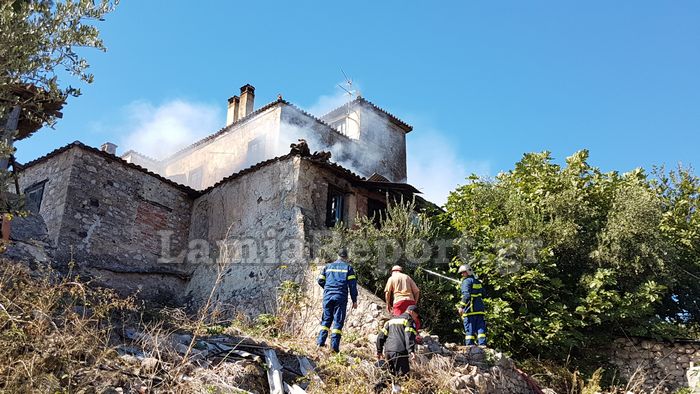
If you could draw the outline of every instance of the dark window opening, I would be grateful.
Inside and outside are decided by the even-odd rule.
[[[333,227],[340,222],[344,222],[344,212],[345,198],[344,194],[340,191],[333,188],[329,188],[327,201],[326,222],[327,227]]]
[[[35,213],[39,213],[40,208],[43,197],[44,189],[45,185],[47,181],[46,180],[28,187],[24,190],[25,198],[25,209]]]
[[[380,201],[372,199],[368,199],[367,206],[367,215],[374,223],[375,227],[380,228],[381,224],[381,219],[386,217],[386,211],[387,207],[386,204]]]

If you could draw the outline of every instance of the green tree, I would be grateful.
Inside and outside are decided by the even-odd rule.
[[[390,268],[396,264],[401,265],[404,272],[413,277],[421,289],[419,308],[422,322],[432,333],[454,340],[461,337],[459,320],[454,306],[458,301],[458,292],[454,284],[429,275],[422,269],[443,270],[449,268],[450,249],[440,245],[441,240],[454,238],[457,234],[443,216],[439,215],[440,210],[422,200],[420,204],[413,201],[400,200],[389,202],[386,213],[379,218],[379,226],[374,218],[358,217],[351,229],[341,223],[334,228],[330,236],[322,240],[321,257],[329,261],[335,259],[337,250],[341,245],[348,247],[350,259],[357,274],[359,283],[384,300],[384,286],[390,274]]]
[[[61,115],[60,110],[68,96],[80,96],[80,89],[67,85],[58,77],[75,78],[85,83],[93,82],[93,75],[88,72],[88,63],[77,51],[82,48],[93,48],[104,51],[105,47],[99,36],[99,31],[93,23],[100,20],[117,5],[118,0],[68,0],[62,1],[40,0],[9,0],[0,2],[0,89],[0,188],[6,191],[10,176],[6,172],[8,160],[14,151],[13,141],[29,137],[35,131],[45,125],[52,126]],[[3,194],[1,199],[3,212],[12,212],[19,208],[15,198]]]
[[[105,47],[99,36],[99,31],[92,22],[102,20],[105,14],[113,10],[118,1],[103,0],[97,1],[10,0],[0,2],[0,39],[3,43],[0,47],[0,103],[3,116],[11,108],[18,105],[23,109],[22,116],[40,124],[53,124],[56,117],[43,111],[45,102],[63,102],[67,97],[80,95],[80,90],[70,85],[66,86],[59,82],[59,75],[72,76],[86,83],[93,82],[93,75],[88,72],[88,62],[77,51],[81,48],[95,48],[104,52]],[[35,94],[31,95],[17,94],[19,90],[32,87]]]
[[[653,335],[664,332],[670,321],[679,321],[685,313],[683,324],[690,323],[700,293],[695,282],[678,274],[684,271],[698,273],[697,236],[697,180],[685,171],[655,182],[641,169],[622,175],[615,172],[603,173],[587,164],[588,151],[580,151],[567,159],[564,167],[554,164],[549,152],[526,154],[514,169],[491,180],[471,176],[469,184],[460,187],[450,195],[446,207],[453,226],[462,233],[461,243],[465,252],[460,261],[469,262],[486,283],[489,294],[487,299],[490,336],[497,346],[525,356],[546,356],[558,358],[569,353],[570,349],[591,347],[615,334]],[[678,201],[693,200],[681,208]]]

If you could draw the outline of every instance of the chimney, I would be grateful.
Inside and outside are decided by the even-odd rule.
[[[233,96],[228,99],[228,106],[227,115],[226,126],[228,126],[235,122],[239,119],[238,112],[239,114],[240,98],[237,96]]]
[[[238,114],[238,120],[248,115],[253,112],[254,106],[254,92],[255,88],[250,84],[246,84],[240,88],[240,104]]]
[[[114,155],[116,154],[116,149],[117,147],[118,146],[113,143],[109,142],[105,142],[105,143],[101,145],[101,151]]]

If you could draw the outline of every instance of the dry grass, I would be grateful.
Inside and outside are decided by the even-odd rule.
[[[208,393],[235,392],[240,388],[253,392],[266,392],[265,369],[257,362],[246,360],[233,362],[199,358],[198,340],[209,334],[228,334],[239,338],[251,337],[276,347],[286,356],[305,355],[316,363],[323,384],[312,381],[306,392],[350,394],[375,392],[375,385],[381,381],[391,384],[393,378],[375,364],[373,345],[364,338],[347,336],[344,340],[341,354],[317,353],[313,341],[298,334],[304,317],[295,312],[303,302],[298,288],[288,283],[282,292],[278,315],[262,315],[255,319],[240,316],[232,321],[225,321],[211,301],[193,317],[178,309],[143,310],[132,298],[119,298],[110,290],[91,287],[70,275],[62,277],[47,269],[34,272],[22,265],[0,260],[0,392],[16,393],[35,392],[103,392],[108,388],[121,387],[125,392]],[[453,357],[434,355],[432,357],[420,356],[411,363],[412,373],[400,381],[405,393],[449,393],[454,375],[467,374],[475,367]],[[534,378],[562,394],[596,393],[600,391],[602,370],[587,381],[577,372],[552,363],[536,363],[525,368]],[[640,367],[629,382],[604,392],[642,392],[645,371]],[[183,332],[193,336],[186,342],[176,342],[173,338]]]
[[[70,277],[60,278],[49,270],[32,275],[26,267],[2,260],[0,275],[0,389],[9,392],[60,392],[62,388],[78,388],[89,382],[98,382],[110,378],[108,366],[118,356],[109,344],[115,334],[113,320],[122,314],[133,312],[135,308],[133,299],[120,299],[108,290],[90,288]]]

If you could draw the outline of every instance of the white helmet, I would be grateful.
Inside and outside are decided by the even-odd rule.
[[[473,272],[470,266],[465,264],[459,267],[458,272],[460,274],[464,272],[465,272],[469,275],[473,275]]]

